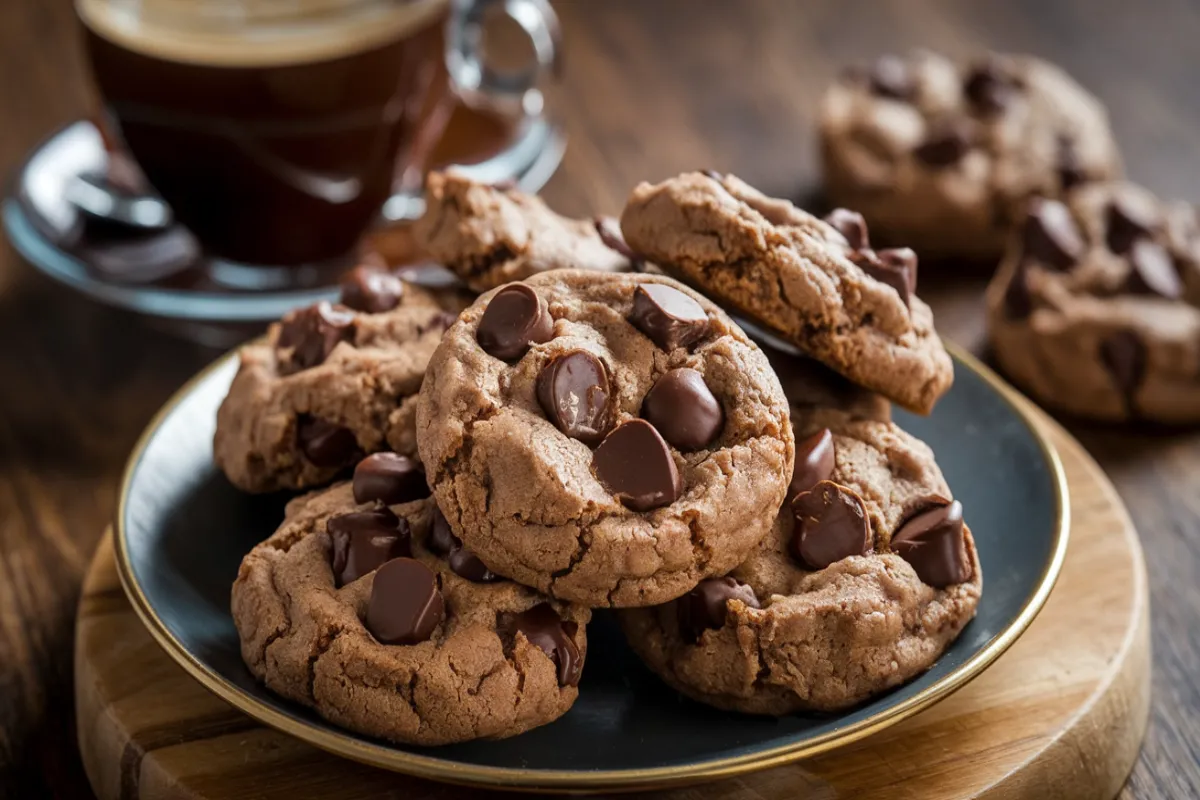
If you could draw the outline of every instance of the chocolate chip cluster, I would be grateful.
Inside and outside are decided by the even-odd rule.
[[[592,467],[598,479],[629,508],[643,512],[673,503],[683,492],[683,484],[670,448],[688,452],[704,449],[717,439],[724,425],[724,411],[698,371],[687,368],[672,369],[659,378],[643,400],[640,418],[616,424],[615,394],[609,371],[601,359],[584,350],[572,350],[557,354],[547,362],[537,377],[536,396],[544,414],[562,433],[595,448]],[[512,284],[494,295],[482,317],[475,337],[482,350],[509,363],[520,359],[533,344],[548,342],[554,335],[554,323],[544,299],[526,284]],[[708,333],[710,321],[706,312],[692,297],[670,286],[647,282],[636,287],[629,322],[665,351],[692,347]]]
[[[864,218],[860,213],[839,207],[825,217],[825,221],[841,233],[850,247],[849,258],[870,277],[893,288],[907,307],[916,291],[918,259],[914,250],[906,247],[875,250],[870,247],[868,229]]]

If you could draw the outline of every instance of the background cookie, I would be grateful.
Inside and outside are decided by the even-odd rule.
[[[363,270],[350,277],[342,296],[356,308],[323,303],[293,312],[270,328],[266,338],[242,347],[239,370],[219,410],[214,443],[214,459],[230,481],[243,490],[255,492],[312,487],[328,482],[367,453],[384,450],[415,454],[415,401],[429,359],[455,314],[443,310],[429,294],[382,271]]]
[[[794,456],[786,400],[763,353],[715,305],[666,277],[557,270],[485,295],[459,318],[433,356],[417,410],[418,444],[438,503],[458,535],[493,570],[555,596],[595,606],[629,606],[659,603],[688,591],[703,577],[728,572],[765,536],[784,493]]]
[[[935,331],[931,309],[915,296],[918,258],[909,248],[873,251],[861,215],[838,209],[825,222],[783,200],[768,197],[731,175],[687,173],[655,185],[643,183],[634,189],[620,221],[628,244],[664,269],[775,331],[801,350],[857,383],[919,413],[928,413],[953,381],[953,366]]]
[[[412,229],[418,245],[431,256],[459,276],[471,288],[480,292],[551,269],[580,268],[614,272],[630,270],[629,252],[613,234],[617,227],[603,220],[578,220],[566,218],[550,210],[540,198],[511,188],[478,183],[453,173],[432,173],[426,178],[425,213]]]
[[[684,597],[655,608],[623,610],[619,618],[630,644],[651,669],[675,689],[699,701],[729,710],[774,715],[810,710],[832,711],[848,707],[915,677],[929,667],[975,614],[983,580],[972,539],[927,446],[887,422],[850,421],[841,412],[828,409],[812,414],[797,412],[797,460],[791,504],[780,513],[771,534],[731,576],[706,580]]]
[[[1097,100],[1056,66],[1032,57],[989,54],[961,68],[938,54],[918,50],[905,58],[885,55],[867,70],[851,70],[825,92],[820,111],[820,131],[826,193],[833,204],[862,211],[881,241],[913,247],[924,258],[947,256],[992,259],[1000,256],[1009,230],[1025,199],[1033,195],[1055,196],[1079,182],[1118,177],[1122,166],[1105,111]]]
[[[232,610],[247,667],[273,692],[313,708],[329,721],[361,733],[404,743],[427,745],[510,736],[556,719],[573,705],[586,650],[587,609],[551,602],[534,591],[489,574],[455,541],[429,499],[391,506],[355,503],[356,486],[347,482],[293,501],[281,529],[245,556],[232,592]]]
[[[1164,203],[1137,185],[1113,182],[1082,185],[1061,201],[1034,201],[989,290],[988,307],[991,340],[997,360],[1009,377],[1043,403],[1080,415],[1107,420],[1144,419],[1181,423],[1200,421],[1200,230],[1195,209],[1186,203]]]

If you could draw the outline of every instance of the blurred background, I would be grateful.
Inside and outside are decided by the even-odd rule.
[[[732,172],[770,194],[806,200],[819,186],[815,110],[822,91],[844,66],[921,45],[963,59],[988,49],[1036,54],[1061,65],[1106,104],[1131,177],[1163,196],[1200,201],[1200,5],[1190,0],[1019,0],[1002,3],[905,0],[559,0],[553,3],[563,27],[564,72],[560,83],[547,88],[547,109],[565,128],[569,144],[562,165],[542,193],[557,210],[574,216],[618,212],[634,184],[698,167]],[[123,460],[151,415],[181,383],[220,351],[161,333],[128,313],[101,306],[39,275],[6,243],[0,243],[0,797],[89,797],[74,749],[70,680],[72,622],[82,573],[113,510]],[[1070,427],[1110,474],[1135,517],[1147,552],[1154,604],[1155,698],[1150,734],[1124,797],[1200,797],[1200,681],[1200,495],[1195,490],[1200,461],[1200,435],[1191,430],[1121,429],[1071,423]],[[9,176],[40,140],[98,109],[71,0],[0,0],[0,172]],[[982,292],[987,276],[921,272],[921,293],[935,308],[940,332],[981,354],[985,350]]]

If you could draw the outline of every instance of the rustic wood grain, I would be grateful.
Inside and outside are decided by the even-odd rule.
[[[797,797],[822,798],[953,800],[1109,799],[1119,790],[1136,756],[1148,713],[1150,661],[1147,580],[1135,531],[1113,488],[1079,444],[1048,420],[1044,425],[1060,449],[1069,482],[1073,520],[1070,549],[1058,585],[1044,610],[1021,640],[980,678],[930,710],[848,748],[795,765],[666,793],[672,800],[738,797],[771,800]],[[197,800],[249,796],[269,800],[306,796],[312,798],[460,798],[473,793],[345,762],[293,738],[258,725],[204,689],[158,648],[120,592],[109,538],[105,539],[87,576],[80,606],[76,653],[76,692],[82,757],[100,800]]]
[[[1032,52],[1060,62],[1109,104],[1130,174],[1163,194],[1200,201],[1200,92],[1195,91],[1200,8],[1188,0],[1131,3],[1118,0],[1011,0],[1002,4],[923,0],[751,0],[721,3],[692,0],[563,0],[558,3],[569,51],[565,84],[552,98],[572,138],[564,165],[545,194],[567,212],[615,211],[634,182],[700,166],[733,171],[769,191],[808,198],[818,181],[812,113],[821,89],[843,63],[921,44],[961,56],[984,46]],[[81,796],[82,776],[70,737],[70,647],[75,602],[87,560],[114,508],[116,482],[125,455],[149,416],[179,383],[216,353],[148,332],[129,317],[76,298],[34,274],[7,245],[0,243],[0,797]],[[1113,478],[1141,531],[1151,578],[1155,659],[1153,716],[1149,737],[1124,797],[1200,797],[1200,626],[1200,506],[1193,476],[1200,470],[1200,434],[1195,430],[1117,430],[1072,424],[1073,430]],[[93,107],[80,56],[69,0],[0,0],[0,170],[7,173],[40,138]],[[943,332],[978,351],[983,344],[981,281],[923,271],[922,293],[932,300]]]

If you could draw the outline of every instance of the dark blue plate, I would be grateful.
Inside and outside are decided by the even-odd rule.
[[[986,578],[978,615],[931,670],[911,682],[845,714],[772,719],[721,712],[682,698],[663,686],[627,649],[611,615],[599,612],[589,630],[589,656],[578,702],[561,720],[514,738],[433,748],[402,747],[362,737],[333,726],[306,709],[275,697],[256,682],[240,659],[238,637],[229,612],[229,592],[243,555],[279,525],[286,496],[252,497],[234,490],[213,466],[211,448],[216,411],[236,370],[236,356],[225,356],[182,389],[153,421],[131,458],[122,489],[116,540],[120,574],[134,606],[157,640],[195,678],[231,704],[260,721],[343,756],[397,771],[450,782],[516,789],[594,790],[647,787],[724,777],[804,758],[860,739],[942,699],[983,670],[1017,639],[1040,610],[1059,572],[1067,544],[1068,516],[1065,481],[1056,453],[1027,417],[1029,405],[972,357],[956,351],[956,383],[928,419],[897,411],[896,422],[932,446],[955,494],[966,509]]]

